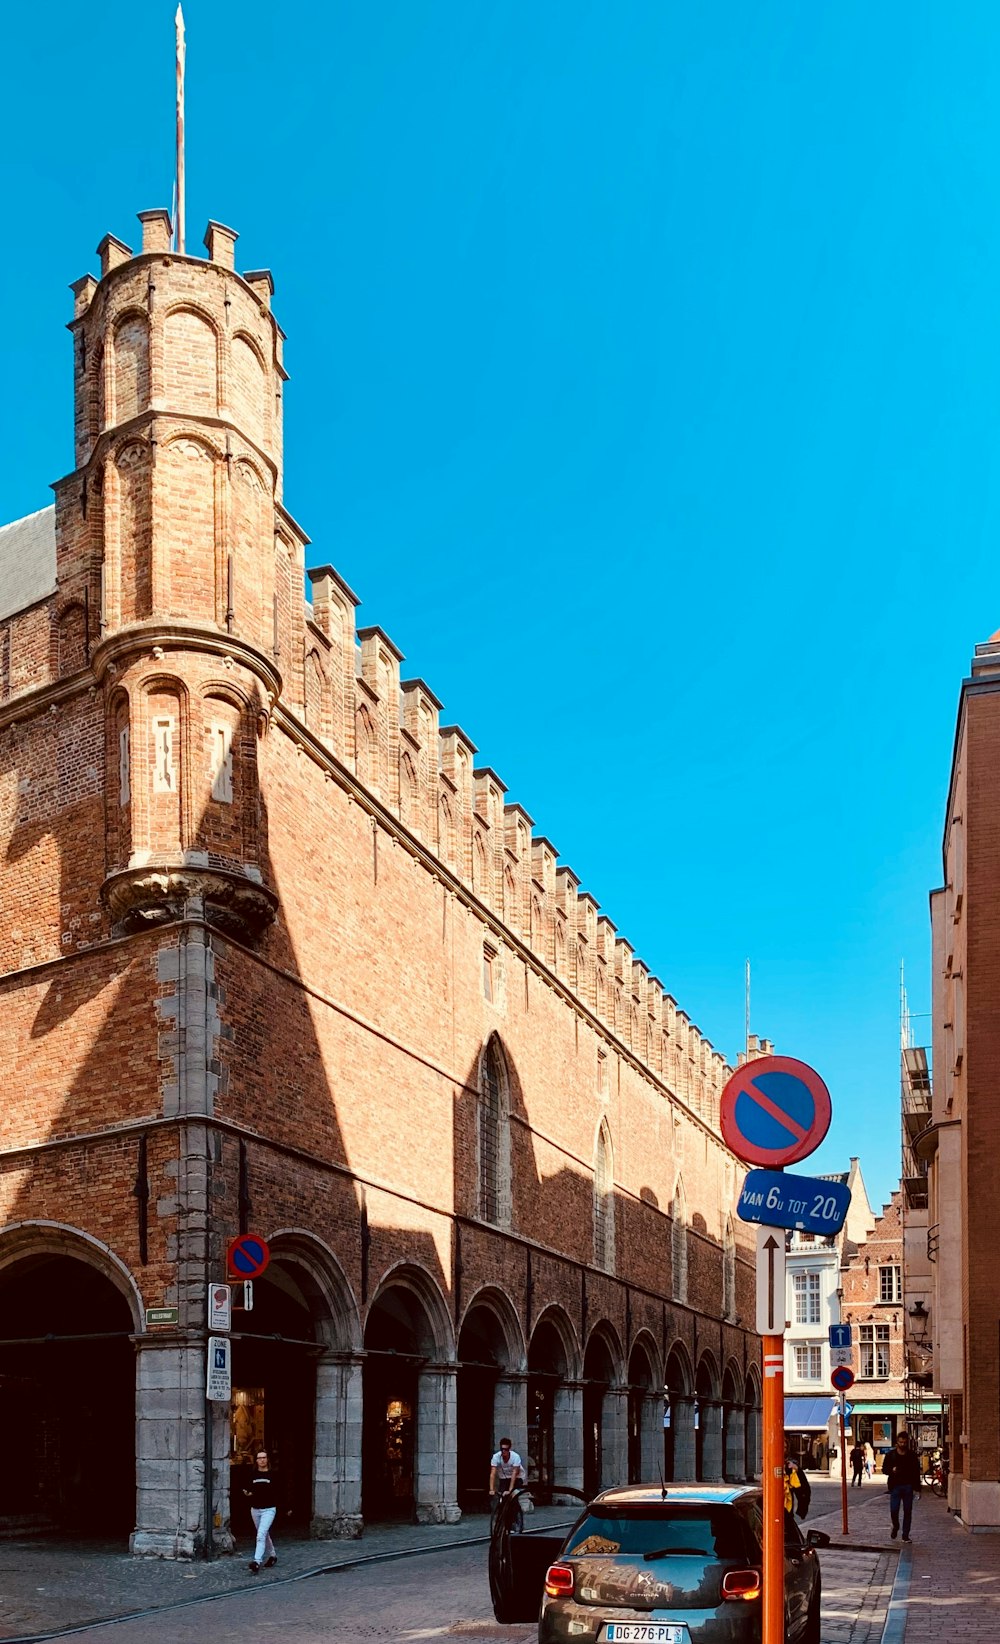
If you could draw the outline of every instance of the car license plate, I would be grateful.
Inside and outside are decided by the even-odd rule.
[[[687,1636],[687,1626],[657,1622],[607,1622],[605,1626],[604,1637],[608,1644],[686,1644]]]

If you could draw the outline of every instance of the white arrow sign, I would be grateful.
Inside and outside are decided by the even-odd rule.
[[[761,1225],[757,1229],[756,1330],[760,1335],[777,1335],[785,1333],[785,1230]]]

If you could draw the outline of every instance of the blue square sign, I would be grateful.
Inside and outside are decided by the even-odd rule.
[[[848,1349],[852,1347],[852,1326],[848,1323],[829,1325],[829,1344],[832,1349]]]

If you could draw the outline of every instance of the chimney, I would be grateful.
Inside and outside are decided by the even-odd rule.
[[[131,248],[111,234],[106,234],[97,248],[97,254],[100,258],[102,279],[112,270],[132,257]]]
[[[138,218],[142,226],[142,254],[169,253],[171,249],[172,227],[170,215],[166,209],[160,208],[138,213]]]
[[[211,219],[206,229],[204,240],[209,260],[231,270],[235,270],[235,244],[238,237],[237,232]]]

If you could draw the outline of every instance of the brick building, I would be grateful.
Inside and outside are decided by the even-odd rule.
[[[355,628],[356,597],[329,564],[304,572],[308,540],[282,502],[282,344],[268,272],[236,274],[233,232],[210,223],[206,259],[173,254],[167,213],[143,212],[140,254],[109,235],[100,245],[101,276],[74,285],[75,470],[55,485],[55,505],[0,531],[0,1060],[7,1096],[0,1121],[0,1403],[9,1461],[0,1480],[0,1517],[9,1525],[93,1526],[130,1534],[133,1551],[171,1556],[232,1547],[232,1479],[266,1435],[298,1517],[318,1535],[358,1534],[364,1520],[399,1514],[440,1522],[484,1501],[489,1452],[507,1428],[539,1478],[589,1487],[626,1476],[741,1477],[758,1470],[760,1385],[752,1310],[752,1243],[734,1213],[742,1172],[720,1141],[717,1100],[728,1068],[506,791],[421,679],[401,679],[401,652],[378,626]],[[205,1401],[206,1285],[223,1277],[226,1241],[248,1228],[268,1238],[272,1262],[233,1327],[233,1406]],[[88,1455],[98,1434],[104,1484],[98,1525]]]
[[[891,1448],[899,1431],[911,1430],[918,1447],[929,1450],[938,1440],[940,1424],[940,1401],[921,1397],[919,1408],[914,1405],[912,1389],[908,1386],[911,1348],[903,1286],[904,1236],[904,1194],[901,1187],[874,1218],[874,1225],[860,1243],[846,1243],[841,1278],[841,1318],[852,1325],[855,1383],[848,1396],[853,1406],[852,1431],[858,1442],[872,1444],[877,1456]]]
[[[943,832],[943,883],[931,896],[932,956],[932,1090],[920,1092],[925,1111],[912,1121],[912,1152],[918,1164],[926,1164],[931,1347],[934,1390],[947,1400],[951,1505],[971,1529],[1000,1529],[1000,1361],[997,1344],[1000,1309],[1000,1267],[994,1249],[1000,1131],[996,1098],[996,1071],[1000,1061],[1000,1015],[996,1009],[1000,977],[1000,779],[1000,633],[977,647],[970,672],[961,689]]]

